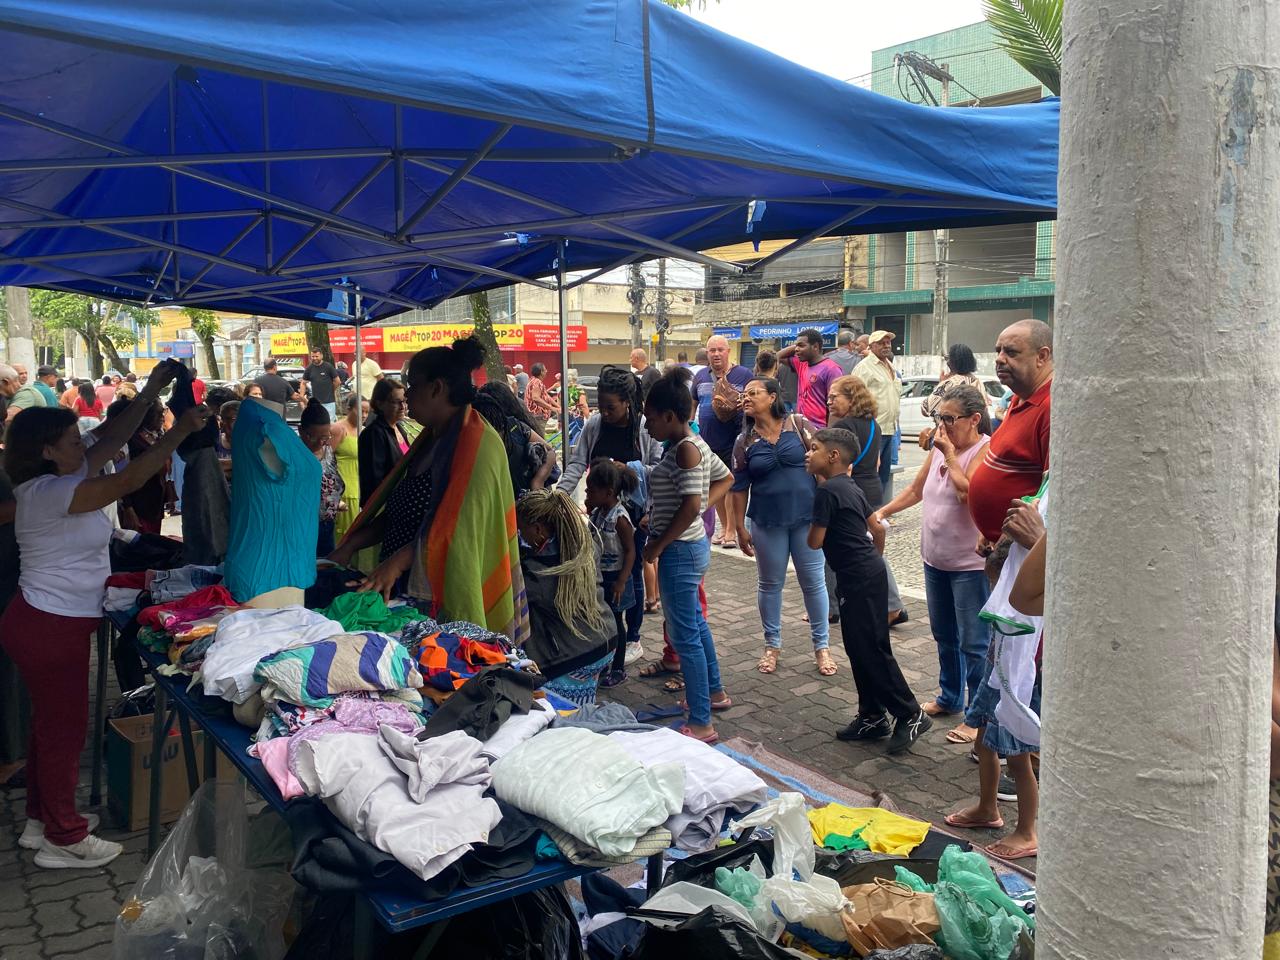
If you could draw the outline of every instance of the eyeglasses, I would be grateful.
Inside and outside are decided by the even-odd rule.
[[[933,414],[932,419],[937,423],[941,423],[949,427],[954,425],[957,421],[967,419],[967,416],[958,416],[942,414]]]
[[[768,391],[762,390],[745,390],[743,392],[744,396],[751,397],[767,396],[769,395]]]

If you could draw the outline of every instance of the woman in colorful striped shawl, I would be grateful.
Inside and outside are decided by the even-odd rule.
[[[379,565],[359,583],[358,590],[377,590],[388,598],[400,592],[427,603],[435,619],[469,621],[506,635],[520,646],[528,639],[528,611],[520,567],[514,498],[505,448],[499,436],[471,406],[476,392],[470,375],[484,363],[484,350],[477,340],[467,338],[456,340],[452,347],[432,347],[419,352],[408,362],[407,392],[410,415],[425,429],[375,492],[330,558],[345,566],[361,548],[379,545]]]

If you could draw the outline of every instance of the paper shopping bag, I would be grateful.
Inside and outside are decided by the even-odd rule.
[[[874,883],[845,887],[842,892],[852,905],[852,911],[847,910],[841,915],[847,939],[861,957],[876,949],[892,949],[913,944],[933,944],[931,935],[939,930],[940,925],[933,895],[912,890],[903,885],[878,878]]]

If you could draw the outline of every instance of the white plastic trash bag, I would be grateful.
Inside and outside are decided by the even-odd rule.
[[[192,797],[175,826],[150,860],[116,919],[113,946],[114,960],[185,960],[191,956],[207,960],[228,960],[251,956],[256,960],[280,960],[285,952],[283,929],[295,886],[285,867],[254,868],[255,851],[250,849],[250,829],[242,784],[207,781]]]
[[[748,827],[765,827],[772,831],[774,840],[773,873],[761,887],[759,902],[770,904],[774,912],[786,922],[800,924],[838,942],[846,940],[840,913],[848,903],[836,880],[814,874],[815,850],[803,795],[793,792],[782,794],[748,816],[730,824],[730,831],[735,834]]]

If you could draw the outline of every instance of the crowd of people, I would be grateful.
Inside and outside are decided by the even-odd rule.
[[[273,362],[243,391],[207,387],[177,361],[160,364],[145,381],[107,376],[100,384],[61,384],[54,369],[41,366],[30,383],[24,370],[0,365],[0,402],[7,424],[0,492],[0,554],[22,557],[3,571],[0,629],[0,781],[26,780],[28,824],[22,845],[38,848],[37,864],[54,867],[104,862],[119,851],[74,810],[76,769],[85,731],[89,637],[102,611],[108,544],[116,527],[158,534],[167,505],[177,513],[182,462],[199,491],[183,514],[184,540],[222,560],[212,528],[231,494],[237,424],[306,400],[297,432],[319,489],[315,555],[352,570],[351,588],[411,599],[441,618],[473,622],[508,638],[549,670],[548,688],[578,704],[627,679],[627,667],[644,656],[639,636],[645,615],[661,611],[665,649],[639,675],[663,678],[687,714],[680,733],[713,744],[716,713],[731,708],[710,626],[705,582],[714,543],[755,558],[763,650],[756,669],[774,674],[782,651],[782,593],[789,568],[801,586],[817,673],[836,676],[829,629],[838,623],[860,706],[835,736],[846,741],[886,740],[889,753],[906,751],[941,717],[956,716],[946,740],[973,746],[980,786],[977,803],[948,817],[955,826],[999,827],[1000,759],[1015,780],[1020,822],[993,852],[1010,858],[1035,854],[1036,744],[1008,729],[999,704],[1013,693],[989,684],[993,631],[980,616],[1012,543],[1030,551],[1044,533],[1035,495],[1047,471],[1051,339],[1047,325],[1027,319],[1004,330],[996,343],[996,373],[1016,396],[995,433],[968,347],[952,348],[948,375],[924,403],[936,426],[918,439],[929,455],[910,485],[894,497],[886,471],[900,397],[890,332],[840,333],[835,351],[824,355],[821,334],[807,330],[781,352],[760,351],[754,371],[733,363],[723,337],[660,371],[637,349],[629,366],[601,370],[594,412],[572,374],[549,384],[541,364],[476,388],[484,348],[470,338],[415,354],[400,381],[374,373],[337,408],[343,376],[317,354],[300,382],[283,378]],[[923,505],[922,559],[939,662],[939,693],[921,704],[896,663],[889,629],[906,617],[882,549],[889,517]],[[559,416],[562,389],[579,424],[569,459],[561,464],[546,437],[548,419]],[[189,398],[187,409],[159,402],[171,382]],[[1038,679],[1025,707],[1038,712]]]

